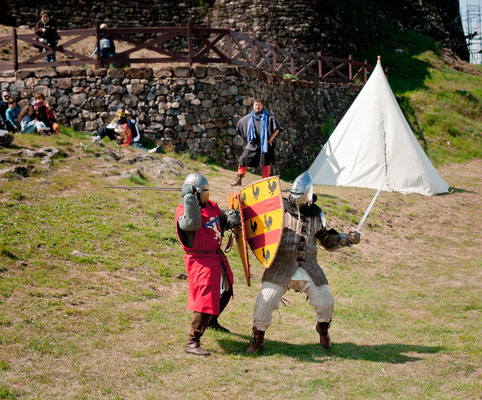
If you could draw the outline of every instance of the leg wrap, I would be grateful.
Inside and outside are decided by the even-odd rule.
[[[309,304],[315,308],[317,318],[317,322],[329,322],[332,320],[334,309],[334,299],[327,285],[316,286],[312,281],[300,281],[296,280],[290,282],[289,288],[307,294],[309,300]]]
[[[208,324],[211,315],[206,313],[194,312],[193,314],[193,318],[191,322],[190,329],[188,336],[188,342],[199,342]]]
[[[261,290],[256,300],[254,313],[253,315],[254,321],[253,326],[260,331],[266,331],[270,325],[273,311],[279,308],[279,303],[282,297],[287,290],[285,287],[269,282],[263,282]]]

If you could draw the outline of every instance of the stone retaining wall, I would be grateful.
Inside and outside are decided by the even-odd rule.
[[[218,162],[227,166],[235,167],[246,143],[236,132],[236,124],[241,117],[250,112],[253,98],[258,97],[262,99],[267,110],[273,113],[285,130],[276,141],[277,174],[291,167],[307,168],[317,155],[324,140],[320,127],[327,124],[330,118],[337,124],[360,91],[361,86],[348,84],[319,84],[290,80],[247,68],[222,66],[214,67],[198,66],[194,67],[174,67],[156,70],[148,68],[136,69],[51,69],[2,73],[0,81],[2,90],[8,89],[23,107],[38,92],[44,93],[49,103],[54,109],[61,124],[94,133],[111,120],[119,107],[132,109],[145,136],[156,142],[176,149],[215,158]]]
[[[39,18],[40,10],[47,8],[56,17],[60,30],[93,28],[97,22],[106,22],[112,27],[153,26],[157,27],[184,26],[189,19],[197,26],[215,26],[224,28],[231,23],[233,30],[255,37],[259,40],[270,43],[277,42],[279,46],[288,49],[293,46],[296,50],[311,54],[322,51],[325,56],[346,57],[350,54],[357,55],[363,54],[389,30],[396,29],[403,31],[410,29],[428,35],[446,47],[450,48],[460,57],[467,60],[469,56],[459,13],[458,0],[400,0],[396,2],[385,0],[325,0],[321,2],[316,0],[266,0],[262,2],[251,0],[185,0],[180,2],[173,0],[139,0],[135,2],[124,0],[102,2],[87,0],[78,1],[68,0],[53,0],[45,3],[32,0],[0,0],[0,24],[34,27]]]

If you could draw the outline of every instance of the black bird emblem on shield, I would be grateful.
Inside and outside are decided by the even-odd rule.
[[[255,234],[255,233],[257,229],[257,222],[252,220],[250,220],[250,226],[253,234]]]
[[[260,190],[259,186],[252,186],[252,192],[255,200],[257,200],[259,196],[260,192]]]
[[[273,195],[277,187],[277,183],[276,180],[272,180],[274,181],[269,181],[268,184],[268,190],[269,190],[271,195]]]
[[[262,251],[263,257],[266,262],[270,259],[270,251],[268,250],[267,249],[265,253],[265,249],[263,247]]]
[[[264,221],[267,231],[269,231],[271,227],[272,223],[272,218],[270,215],[267,220],[266,215],[264,215]]]

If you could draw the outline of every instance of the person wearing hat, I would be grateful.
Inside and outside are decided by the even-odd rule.
[[[132,133],[129,127],[126,115],[124,109],[118,109],[115,117],[110,124],[102,128],[98,133],[98,135],[93,138],[93,142],[98,142],[102,140],[106,135],[110,140],[115,140],[117,144],[124,146],[130,145],[132,141]]]

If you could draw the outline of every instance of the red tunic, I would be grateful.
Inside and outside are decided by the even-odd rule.
[[[209,200],[208,203],[201,211],[201,227],[195,234],[193,246],[192,248],[186,246],[182,243],[183,248],[186,253],[184,258],[189,284],[188,296],[187,303],[188,309],[198,312],[219,315],[220,311],[220,292],[221,270],[224,263],[226,276],[232,286],[233,282],[233,275],[226,257],[220,249],[222,238],[222,234],[220,222],[220,210],[217,204]],[[184,206],[179,204],[175,214],[176,228],[179,239],[182,240],[177,222],[179,217],[184,214]],[[195,254],[195,252],[210,252],[206,254]]]

